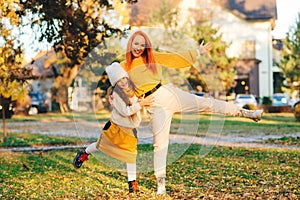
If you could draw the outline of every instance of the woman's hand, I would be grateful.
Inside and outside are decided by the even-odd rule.
[[[203,40],[199,46],[199,51],[200,55],[208,52],[212,49],[212,45],[209,43],[204,44],[204,42]]]
[[[145,98],[141,98],[139,104],[140,102],[141,107],[146,106],[151,106],[154,102],[154,97],[151,95]]]

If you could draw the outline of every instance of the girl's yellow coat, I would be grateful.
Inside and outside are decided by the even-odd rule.
[[[137,146],[138,140],[137,138],[135,129],[125,128],[121,127],[117,125],[111,121],[110,120],[107,124],[111,123],[109,127],[107,125],[104,127],[108,127],[106,130],[103,129],[101,137],[98,139],[96,147],[101,151],[106,154],[112,157],[127,163],[134,163],[136,162],[137,150]]]

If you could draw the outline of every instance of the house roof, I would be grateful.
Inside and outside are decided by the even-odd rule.
[[[54,50],[49,50],[51,51],[46,50],[48,51],[42,51],[37,54],[32,60],[31,62],[23,66],[25,68],[32,68],[32,73],[33,77],[45,77],[43,78],[50,77],[55,77],[55,72],[54,72],[52,67],[49,67],[49,63],[46,61],[52,58],[55,54]],[[55,67],[57,67],[56,65]]]
[[[262,20],[277,19],[277,15],[276,0],[213,0],[218,3],[222,6],[228,9],[235,14],[242,18],[246,20]]]

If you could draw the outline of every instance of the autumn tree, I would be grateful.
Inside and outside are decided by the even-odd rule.
[[[46,41],[51,44],[53,44],[53,49],[59,53],[67,57],[67,59],[55,59],[49,63],[53,64],[58,61],[64,60],[66,62],[60,62],[61,76],[55,77],[54,92],[55,98],[61,102],[66,101],[67,97],[62,99],[60,94],[67,94],[67,91],[59,91],[62,90],[66,90],[73,81],[77,74],[79,69],[88,56],[92,56],[91,51],[106,40],[104,39],[116,35],[121,36],[126,29],[113,23],[113,16],[110,14],[115,4],[120,12],[121,8],[120,3],[116,3],[116,1],[131,4],[136,2],[136,0],[117,0],[113,1],[105,0],[83,0],[79,1],[75,0],[24,0],[19,2],[25,16],[30,19],[32,28],[37,26],[41,31],[41,36],[37,39],[41,41]],[[61,105],[61,110],[64,111],[66,106]],[[122,19],[126,21],[126,18]]]
[[[27,1],[22,1],[22,5],[25,10],[33,14],[32,21],[32,26],[38,25],[42,31],[39,40],[45,40],[50,43],[53,43],[55,47],[58,46],[63,46],[67,57],[72,61],[69,64],[71,67],[82,62],[91,50],[101,43],[106,38],[116,34],[121,34],[123,30],[106,21],[103,15],[108,15],[108,11],[114,9],[108,0],[101,1],[97,0],[84,0],[80,1],[70,0],[59,0],[51,1],[37,0],[31,1]]]
[[[127,6],[127,4],[121,3],[124,1],[120,1],[114,0],[113,3],[114,10],[117,12],[121,19],[120,21],[122,25],[128,25],[129,23],[131,11]]]
[[[299,12],[297,20],[296,18],[296,24],[290,28],[290,31],[288,31],[286,37],[283,41],[283,49],[281,52],[281,58],[278,64],[282,72],[283,76],[284,78],[285,76],[285,83],[283,87],[283,90],[292,94],[299,97],[300,83],[300,14]]]
[[[140,0],[137,3],[128,5],[126,6],[130,9],[130,13],[129,24],[133,26],[139,26],[152,25],[157,23],[157,22],[161,23],[163,21],[163,17],[170,21],[169,15],[174,17],[173,13],[176,8],[176,7],[181,0],[154,0],[150,1],[144,0]],[[164,25],[166,25],[171,21],[164,23]],[[172,23],[174,22],[173,20]]]
[[[205,82],[204,88],[208,90],[220,92],[224,92],[228,93],[232,86],[234,82],[234,78],[236,74],[236,71],[234,67],[236,63],[236,58],[231,58],[226,55],[226,50],[229,45],[222,40],[222,34],[219,33],[217,28],[213,28],[209,21],[203,21],[202,25],[196,26],[190,26],[189,31],[192,35],[191,36],[199,43],[203,42],[207,43],[208,42],[212,44],[212,49],[210,53],[206,55],[201,56],[198,60],[196,67],[202,77],[202,82]],[[222,85],[224,87],[219,87]]]
[[[13,35],[14,28],[17,28],[20,23],[20,19],[18,13],[19,3],[15,0],[9,1],[0,1],[1,12],[0,19],[0,60],[0,99],[1,113],[0,113],[3,123],[3,141],[6,141],[7,137],[6,128],[6,118],[10,117],[9,108],[12,102],[22,99],[27,92],[24,85],[27,79],[31,77],[31,73],[30,69],[21,68],[23,59],[22,54],[22,50],[16,36]]]

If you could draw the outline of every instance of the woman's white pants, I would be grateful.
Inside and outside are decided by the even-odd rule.
[[[166,162],[168,150],[170,129],[172,117],[175,112],[190,112],[199,113],[203,112],[216,113],[233,116],[236,116],[241,108],[234,104],[223,101],[210,98],[206,98],[200,97],[175,87],[171,84],[167,84],[160,87],[157,91],[152,94],[155,98],[155,104],[148,109],[149,113],[150,111],[152,131],[154,139],[154,172],[156,177],[166,177]]]

